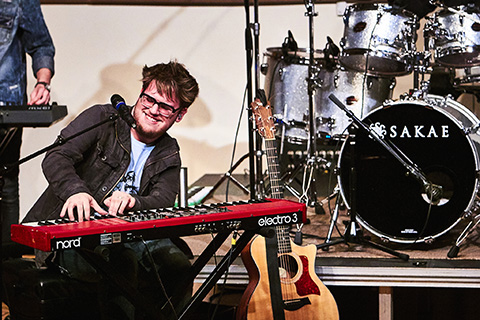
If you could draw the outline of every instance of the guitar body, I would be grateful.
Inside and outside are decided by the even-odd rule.
[[[274,256],[278,259],[278,273],[280,280],[281,301],[274,306],[280,305],[277,309],[283,308],[285,320],[312,320],[316,319],[327,320],[338,320],[339,316],[337,306],[333,296],[317,276],[315,270],[316,245],[299,246],[291,241],[289,230],[286,226],[275,226],[275,232],[278,249]],[[267,256],[266,242],[264,237],[256,236],[242,252],[242,259],[248,272],[250,281],[242,297],[237,310],[237,320],[266,320],[275,319],[273,312],[268,266],[273,267],[271,255]],[[283,198],[274,132],[274,123],[268,103],[263,103],[257,98],[252,104],[252,109],[259,133],[265,138],[265,148],[272,194],[272,198],[278,199]]]
[[[339,319],[338,309],[334,298],[330,292],[317,276],[315,272],[316,245],[299,246],[291,241],[292,252],[288,253],[288,257],[279,258],[289,260],[289,265],[296,266],[289,272],[284,269],[280,268],[280,274],[282,294],[285,299],[292,300],[301,299],[308,300],[308,303],[295,310],[285,310],[285,320],[303,319],[310,320],[318,319],[327,320],[335,320]],[[274,319],[272,308],[265,243],[265,238],[261,236],[256,236],[242,253],[242,260],[248,272],[250,281],[240,302],[237,313],[237,320],[263,320]]]

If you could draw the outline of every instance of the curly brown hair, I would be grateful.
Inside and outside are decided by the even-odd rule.
[[[170,99],[178,99],[181,108],[188,108],[194,101],[198,95],[199,89],[197,81],[189,72],[184,65],[175,61],[171,61],[168,63],[162,63],[149,67],[145,65],[142,72],[143,91],[147,88],[152,81],[156,81],[157,91],[165,95]]]

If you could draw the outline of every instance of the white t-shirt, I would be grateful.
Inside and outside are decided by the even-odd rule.
[[[131,151],[130,155],[131,159],[129,166],[124,176],[117,185],[114,190],[117,191],[121,191],[132,194],[137,194],[139,189],[141,177],[142,175],[144,166],[146,161],[154,147],[153,145],[148,145],[137,140],[136,140],[131,133]]]

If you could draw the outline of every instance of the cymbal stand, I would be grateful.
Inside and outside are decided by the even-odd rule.
[[[316,147],[317,143],[316,138],[316,117],[314,105],[314,98],[315,90],[318,86],[316,79],[316,67],[314,64],[314,35],[313,28],[314,17],[318,15],[315,11],[314,1],[310,0],[306,0],[305,4],[307,11],[305,14],[309,19],[309,55],[308,76],[307,83],[308,81],[309,115],[309,140],[307,145],[308,155],[305,169],[307,173],[304,178],[304,179],[309,181],[303,184],[307,187],[301,196],[310,207],[314,207],[316,213],[324,213],[323,209],[320,205],[317,198],[316,183],[316,174],[318,170],[316,154]]]

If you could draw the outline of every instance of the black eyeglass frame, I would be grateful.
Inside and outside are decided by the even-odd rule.
[[[142,92],[139,98],[146,97],[154,101],[153,105],[150,107],[144,105],[145,107],[150,108],[157,104],[159,108],[166,110],[170,110],[171,112],[169,116],[173,115],[174,114],[179,111],[183,107],[175,108],[168,104],[161,102],[157,101],[156,99],[149,95],[144,92]]]

